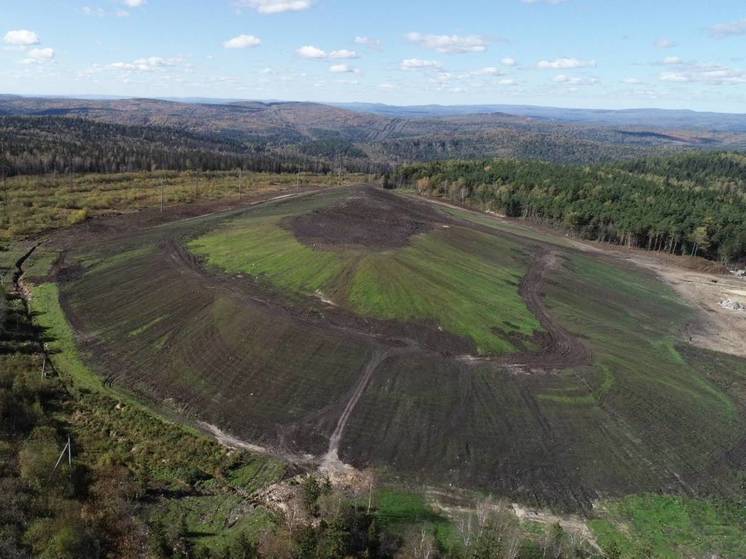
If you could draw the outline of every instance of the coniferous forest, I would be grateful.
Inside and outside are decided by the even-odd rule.
[[[447,161],[401,167],[388,181],[389,185],[414,186],[421,194],[444,198],[467,205],[562,227],[584,238],[676,254],[698,256],[725,261],[742,259],[746,254],[746,157],[738,154],[701,152],[664,158],[654,158],[597,166],[572,166],[533,161],[505,160]]]

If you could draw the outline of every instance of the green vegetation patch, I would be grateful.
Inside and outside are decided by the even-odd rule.
[[[455,231],[442,230],[416,238],[410,246],[392,253],[372,254],[361,261],[351,281],[348,299],[352,308],[364,315],[403,320],[424,319],[434,320],[448,331],[473,339],[480,353],[504,353],[516,349],[509,341],[496,335],[493,329],[530,336],[541,327],[522,301],[517,288],[523,271],[519,263],[510,255],[511,245],[506,241],[480,233],[460,229]],[[467,239],[474,246],[464,247]]]
[[[590,525],[601,547],[621,559],[644,557],[653,557],[661,559],[677,559],[681,557],[696,557],[715,556],[731,559],[746,557],[746,508],[743,504],[685,497],[647,494],[631,496],[603,505],[607,512],[605,518],[590,521]]]
[[[343,270],[344,261],[337,253],[314,250],[298,242],[291,233],[278,226],[276,217],[253,220],[206,235],[190,243],[190,247],[195,253],[206,257],[209,264],[231,273],[247,273],[266,280],[283,289],[307,293],[322,289],[337,275]]]
[[[290,294],[315,295],[322,294],[338,304],[364,316],[405,321],[432,321],[451,333],[472,339],[479,352],[498,354],[517,350],[505,334],[529,337],[541,327],[520,297],[518,286],[527,267],[518,254],[520,246],[506,239],[458,227],[443,229],[414,237],[409,246],[380,252],[355,249],[325,250],[304,245],[279,224],[279,216],[265,218],[242,218],[190,242],[189,247],[195,254],[205,257],[208,264],[233,274],[246,273]]]
[[[71,377],[76,387],[97,390],[101,389],[102,384],[99,378],[84,364],[76,344],[74,333],[59,303],[59,290],[56,284],[50,283],[45,283],[34,288],[31,307],[35,315],[35,320],[44,330],[44,335],[48,339],[46,343],[49,351],[54,355],[55,364],[67,375]]]

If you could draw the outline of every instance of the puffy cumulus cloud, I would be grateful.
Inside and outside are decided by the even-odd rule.
[[[180,65],[184,62],[182,58],[166,58],[153,56],[151,57],[140,58],[130,62],[116,62],[109,65],[108,68],[116,70],[122,70],[132,72],[151,72],[157,70]]]
[[[45,63],[53,61],[55,57],[55,51],[51,48],[33,48],[26,53],[26,57],[21,62],[25,64],[34,64]]]
[[[453,35],[443,35],[423,34],[415,32],[411,32],[406,35],[408,41],[439,52],[448,54],[473,53],[485,52],[489,46],[489,42],[483,37],[476,35],[463,36]]]
[[[402,60],[399,67],[403,70],[409,70],[438,69],[442,66],[438,61],[432,60],[426,60],[413,58]]]
[[[586,60],[564,57],[551,60],[542,60],[537,63],[537,67],[540,69],[557,69],[562,70],[595,67],[596,63],[594,60]]]
[[[662,62],[665,65],[679,65],[683,64],[683,63],[682,59],[676,56],[668,56],[670,57],[665,57]]]
[[[146,4],[146,0],[122,0],[123,4],[130,8],[137,8],[142,6]]]
[[[329,71],[333,73],[359,73],[359,69],[351,67],[347,64],[342,63],[340,64],[335,64],[329,67]]]
[[[7,32],[2,41],[7,45],[19,47],[27,47],[39,44],[40,40],[37,34],[32,31],[24,29],[17,30],[12,30]]]
[[[372,49],[377,50],[382,48],[382,42],[378,39],[373,38],[366,36],[356,36],[354,39],[355,44],[366,46],[368,48]]]
[[[717,64],[687,64],[677,67],[676,71],[666,71],[659,74],[659,80],[664,82],[681,83],[697,83],[707,85],[721,86],[728,85],[739,85],[746,84],[746,71]]]
[[[242,34],[228,40],[223,43],[224,48],[229,49],[240,49],[258,47],[261,43],[261,39],[252,35]]]
[[[711,36],[717,39],[722,39],[733,36],[746,35],[746,19],[742,19],[737,21],[717,24],[710,27],[709,32]]]
[[[517,62],[514,58],[510,57],[505,57],[501,59],[501,63],[502,65],[511,67],[516,65],[518,63]]]
[[[310,45],[300,47],[295,51],[300,57],[308,59],[323,59],[327,58],[328,54],[323,50],[314,46]]]
[[[297,49],[296,52],[300,57],[308,59],[315,59],[319,60],[328,59],[354,59],[358,58],[358,54],[354,51],[345,49],[335,50],[329,52],[311,45],[306,45]]]
[[[262,14],[275,14],[287,12],[297,12],[309,9],[313,4],[312,0],[236,0],[235,5],[239,7],[251,8]]]
[[[677,45],[671,39],[663,37],[661,37],[655,42],[655,46],[660,49],[667,49],[675,47]]]
[[[598,78],[587,77],[583,77],[563,75],[558,75],[553,78],[553,82],[573,86],[585,86],[598,84],[599,82]]]

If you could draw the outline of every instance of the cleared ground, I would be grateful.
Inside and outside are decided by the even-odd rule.
[[[458,210],[442,209],[369,188],[356,188],[282,199],[264,205],[156,225],[119,216],[56,238],[63,255],[54,269],[61,299],[89,365],[109,380],[245,440],[297,458],[309,453],[318,459],[334,450],[343,462],[359,466],[373,465],[404,478],[439,485],[451,484],[500,493],[522,501],[572,509],[587,508],[595,498],[648,490],[731,492],[731,477],[746,461],[746,367],[735,357],[713,367],[722,354],[704,355],[687,344],[682,334],[696,313],[651,273],[600,255],[581,253],[562,239],[493,221],[473,219]]]

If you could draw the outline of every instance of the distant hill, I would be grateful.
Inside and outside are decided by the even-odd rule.
[[[124,126],[165,128],[199,136],[200,142],[233,143],[230,151],[272,154],[276,157],[307,158],[324,161],[332,166],[360,169],[379,169],[403,163],[458,158],[510,157],[547,160],[553,162],[590,164],[693,149],[746,151],[746,116],[672,111],[592,111],[494,105],[451,107],[429,106],[415,107],[357,104],[331,106],[317,103],[201,100],[190,102],[149,99],[85,99],[0,96],[0,117],[53,118],[70,118]]]
[[[746,133],[746,114],[736,114],[692,111],[685,110],[643,109],[611,110],[574,109],[519,105],[446,105],[396,106],[381,104],[355,103],[332,104],[348,110],[400,118],[439,117],[497,113],[538,119],[581,124],[600,124],[616,126],[639,126],[657,129],[688,129]]]

